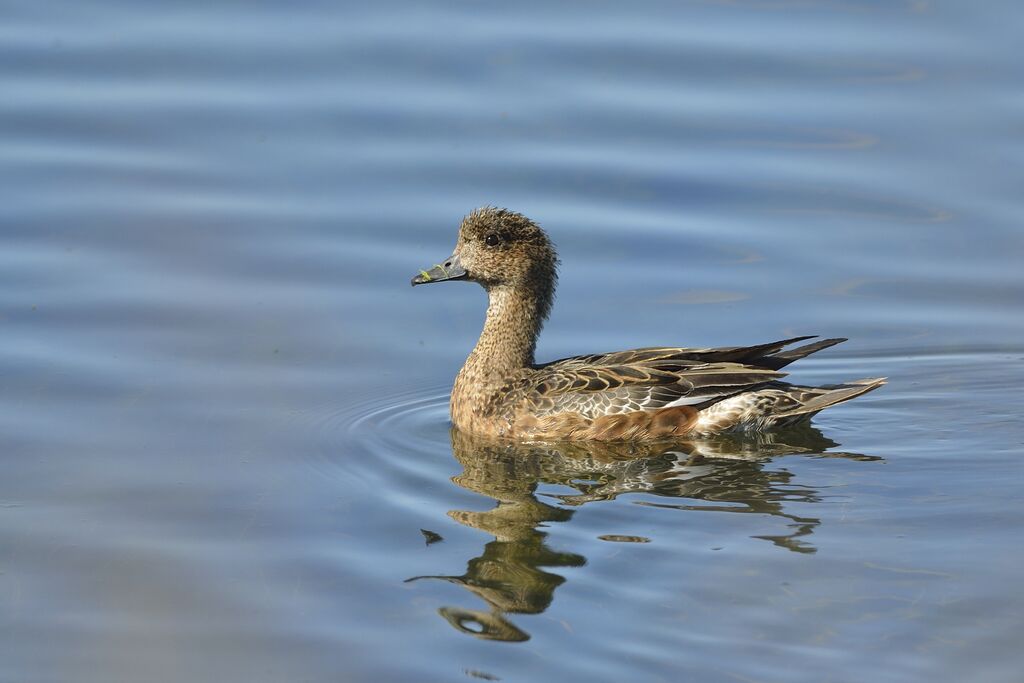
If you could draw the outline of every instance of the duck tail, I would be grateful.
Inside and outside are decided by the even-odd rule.
[[[825,408],[847,401],[879,388],[887,383],[887,377],[861,379],[837,385],[828,385],[814,388],[793,386],[787,392],[790,398],[796,401],[798,405],[773,415],[776,424],[790,423],[810,418]]]

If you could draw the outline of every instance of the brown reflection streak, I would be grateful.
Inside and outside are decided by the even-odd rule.
[[[671,294],[660,299],[658,303],[677,305],[700,305],[730,303],[749,299],[750,295],[746,293],[720,290],[689,290]]]
[[[901,214],[896,211],[887,212],[885,211],[855,210],[832,208],[808,208],[798,207],[765,209],[765,213],[826,216],[847,216],[869,218],[879,220],[893,220],[908,223],[932,224],[949,222],[954,218],[951,211],[926,207],[905,206],[906,213]],[[911,215],[913,211],[917,211],[917,215]]]
[[[732,258],[723,260],[722,264],[741,265],[747,265],[761,262],[765,260],[765,256],[758,252],[750,250],[744,250],[742,251],[737,251],[735,256]]]
[[[788,149],[817,149],[826,150],[849,149],[862,149],[874,146],[879,143],[879,137],[873,134],[840,130],[826,130],[806,128],[796,128],[791,131],[799,135],[804,139],[795,140],[774,138],[769,135],[759,138],[741,138],[725,142],[737,146]],[[858,82],[863,77],[855,77]]]
[[[808,425],[772,433],[714,437],[658,444],[604,443],[524,444],[486,439],[451,430],[452,451],[464,470],[452,480],[461,487],[497,501],[494,508],[484,511],[453,510],[448,513],[452,520],[494,536],[479,556],[468,560],[464,574],[419,576],[407,580],[437,579],[459,585],[483,600],[490,607],[486,611],[447,606],[439,609],[439,614],[457,630],[482,639],[522,643],[531,636],[509,620],[508,614],[540,614],[552,604],[555,589],[566,581],[565,577],[546,569],[583,566],[587,560],[580,554],[550,548],[543,527],[572,520],[575,507],[591,502],[612,500],[625,493],[637,493],[691,501],[683,504],[640,501],[636,504],[694,512],[751,513],[786,520],[790,533],[754,536],[790,551],[810,554],[816,550],[807,540],[821,520],[789,514],[784,509],[788,502],[819,502],[817,490],[795,484],[790,471],[766,469],[771,457],[793,454],[812,454],[875,461],[878,457],[823,451],[838,445]],[[551,502],[540,501],[537,491],[540,484],[558,484],[575,490],[575,494],[544,494]],[[647,538],[608,534],[602,540],[648,542]]]
[[[923,68],[916,66],[894,66],[880,66],[876,73],[855,74],[839,79],[843,82],[859,84],[873,84],[902,83],[920,81],[927,77],[927,73]]]
[[[746,9],[769,10],[820,9],[830,9],[860,12],[871,12],[901,10],[917,13],[923,13],[931,10],[932,0],[905,0],[895,3],[891,6],[882,8],[846,0],[690,0],[702,4],[719,5]]]

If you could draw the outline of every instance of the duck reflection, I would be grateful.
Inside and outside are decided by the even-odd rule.
[[[460,486],[498,501],[496,505],[485,512],[454,510],[448,514],[460,523],[495,536],[480,556],[470,560],[463,575],[418,576],[406,580],[439,579],[463,586],[488,604],[489,611],[444,607],[438,611],[455,629],[479,638],[515,642],[530,639],[528,634],[508,620],[507,614],[537,614],[546,610],[565,577],[548,570],[585,565],[584,556],[549,548],[544,527],[551,523],[570,521],[575,507],[591,502],[611,500],[624,493],[640,493],[674,499],[687,499],[686,503],[635,501],[642,505],[697,511],[764,514],[788,520],[788,533],[760,537],[793,552],[812,553],[816,550],[807,540],[821,520],[787,513],[783,506],[791,502],[818,502],[818,491],[792,483],[792,473],[764,468],[771,457],[798,453],[863,460],[880,460],[873,456],[823,451],[838,445],[809,425],[777,432],[727,435],[665,443],[592,443],[522,444],[491,440],[451,429],[452,451],[464,470],[452,480]],[[538,486],[555,484],[571,488],[571,493],[538,493]],[[613,537],[617,540],[647,540],[638,538]]]

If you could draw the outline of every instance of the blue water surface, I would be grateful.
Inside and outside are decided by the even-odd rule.
[[[0,40],[0,681],[630,681],[775,682],[1020,681],[1024,625],[1021,385],[1024,381],[1024,126],[1020,2],[952,0],[697,0],[669,2],[190,2],[5,2]],[[410,290],[409,277],[450,254],[460,216],[485,203],[523,211],[548,229],[563,259],[558,300],[537,352],[540,359],[658,344],[745,345],[807,333],[851,339],[793,367],[793,379],[811,384],[887,375],[888,387],[818,416],[812,429],[672,445],[671,449],[492,446],[449,431],[446,395],[483,319],[484,293],[465,283]]]

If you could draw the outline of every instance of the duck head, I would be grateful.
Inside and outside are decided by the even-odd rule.
[[[472,212],[463,219],[453,254],[442,263],[421,272],[411,280],[412,286],[452,280],[470,280],[480,284],[488,291],[505,288],[541,292],[553,290],[556,277],[557,257],[553,246],[543,230],[524,215],[504,209],[485,207]]]

